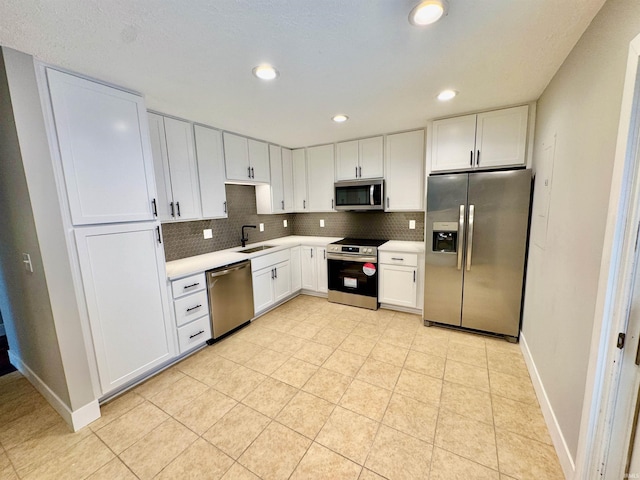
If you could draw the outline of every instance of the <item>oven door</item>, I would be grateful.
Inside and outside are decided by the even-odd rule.
[[[373,256],[369,257],[356,257],[349,255],[327,253],[328,277],[328,290],[377,298],[378,294],[378,278],[377,257]]]

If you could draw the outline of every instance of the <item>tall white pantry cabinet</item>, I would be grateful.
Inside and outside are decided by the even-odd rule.
[[[84,300],[101,393],[103,397],[175,356],[175,332],[170,321],[161,228],[157,218],[156,189],[145,105],[141,96],[46,67],[46,73],[56,145],[59,151],[62,175],[60,190],[66,197],[69,207],[70,241],[75,241],[80,275],[81,295]]]

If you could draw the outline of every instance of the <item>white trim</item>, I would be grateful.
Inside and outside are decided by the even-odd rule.
[[[561,429],[551,403],[549,399],[526,341],[524,333],[520,331],[520,347],[532,381],[534,389],[544,417],[546,424],[561,465],[566,478],[572,478],[576,470],[575,463]]]
[[[634,111],[638,111],[639,93],[636,83],[640,80],[637,76],[640,53],[640,34],[630,44],[622,99],[605,234],[604,239],[588,369],[576,461],[575,479],[590,478],[615,478],[610,473],[620,468],[619,461],[609,457],[610,453],[615,453],[616,447],[611,445],[614,419],[625,412],[616,412],[616,403],[622,363],[622,351],[614,347],[618,333],[626,331],[627,313],[632,287],[635,227],[640,216],[640,210],[633,198],[639,187],[637,175],[635,133],[638,129],[637,119],[633,117]]]
[[[380,303],[378,308],[388,310],[401,312],[418,315],[422,316],[423,312],[422,309],[413,308],[409,307],[401,306],[385,303]]]
[[[94,400],[76,410],[71,410],[27,365],[23,363],[21,359],[10,350],[8,351],[11,362],[20,372],[43,396],[66,422],[70,425],[74,432],[79,430],[101,417],[98,399]]]

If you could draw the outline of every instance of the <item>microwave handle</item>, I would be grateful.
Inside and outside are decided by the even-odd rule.
[[[374,187],[373,183],[370,187],[370,205],[373,206],[374,204]]]

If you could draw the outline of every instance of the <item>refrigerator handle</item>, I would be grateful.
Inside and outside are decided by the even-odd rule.
[[[472,251],[473,241],[474,221],[475,205],[469,205],[468,231],[467,238],[466,268],[467,272],[471,270]]]
[[[457,247],[457,269],[461,271],[462,265],[463,248],[461,245],[464,233],[465,206],[460,204],[459,209],[459,217],[457,239],[458,244]]]

